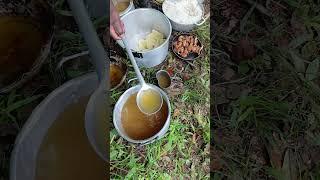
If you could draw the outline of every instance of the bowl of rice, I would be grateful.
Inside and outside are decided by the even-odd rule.
[[[205,22],[209,17],[209,15],[204,16],[204,8],[202,3],[201,3],[197,0],[165,0],[162,5],[162,8],[163,12],[168,18],[171,22],[172,26],[173,29],[177,31],[188,32],[192,31],[196,26],[200,26],[205,23]]]

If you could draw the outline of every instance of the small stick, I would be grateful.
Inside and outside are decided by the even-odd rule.
[[[250,75],[247,76],[239,79],[238,79],[231,81],[230,81],[219,83],[214,84],[213,87],[224,85],[236,83],[242,82],[243,81],[252,76]]]
[[[272,17],[274,16],[270,13],[269,12],[265,7],[257,3],[256,5],[256,9],[260,11],[261,13],[266,15],[267,16]],[[253,5],[256,3],[252,0],[245,0],[246,2],[252,5]]]
[[[274,0],[270,0],[275,3],[280,7],[287,10],[287,7],[286,7],[279,2]]]

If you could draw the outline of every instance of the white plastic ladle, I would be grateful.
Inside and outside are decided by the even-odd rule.
[[[136,74],[141,86],[141,88],[138,93],[136,99],[138,107],[140,110],[142,112],[148,115],[151,115],[157,113],[161,108],[163,104],[163,99],[161,94],[158,90],[146,83],[136,63],[135,59],[131,50],[128,42],[125,36],[124,38],[123,36],[122,40],[125,48],[128,54]],[[161,102],[159,108],[157,108],[157,110],[153,112],[145,112],[143,108],[141,106],[141,102],[142,96],[144,92],[149,91],[147,90],[151,90],[158,93],[161,100]]]

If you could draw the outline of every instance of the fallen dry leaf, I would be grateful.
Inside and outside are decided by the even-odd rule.
[[[242,61],[248,60],[254,58],[256,55],[256,49],[255,47],[250,40],[246,38],[243,38],[238,41],[238,42],[232,49],[232,58],[236,63],[240,63]]]
[[[288,35],[285,35],[278,37],[274,39],[274,40],[278,46],[278,47],[282,48],[286,48],[288,47],[290,42],[289,43],[289,39],[290,39]]]
[[[280,169],[281,169],[282,165],[282,161],[284,156],[284,152],[286,148],[285,144],[278,134],[274,133],[272,138],[266,146],[266,147],[268,151],[269,156],[271,165],[275,168]]]
[[[190,79],[190,77],[189,73],[183,73],[182,76],[183,81],[186,81]]]
[[[280,169],[282,167],[282,163],[283,153],[277,149],[273,149],[272,151],[271,149],[271,154],[269,156],[271,163],[275,168]]]
[[[226,97],[230,99],[235,99],[239,97],[240,97],[241,93],[241,86],[237,84],[230,84],[227,89],[226,92]]]
[[[172,97],[182,94],[184,91],[184,86],[182,82],[182,80],[178,79],[174,79],[172,80],[172,84],[169,88],[165,89],[166,93],[171,97]]]
[[[226,89],[225,87],[217,86],[219,87],[214,87],[210,88],[213,90],[211,91],[215,106],[216,105],[218,105],[228,103],[229,101],[226,97]]]
[[[194,133],[192,137],[193,144],[194,143],[196,143],[196,133]]]
[[[225,29],[225,34],[227,35],[231,33],[236,26],[237,28],[237,24],[240,22],[239,19],[238,19],[233,16],[232,16],[228,23],[228,25]]]
[[[210,161],[211,165],[211,166],[210,170],[213,171],[217,171],[222,169],[223,168],[223,164],[221,159],[222,155],[222,152],[218,150],[217,150],[213,147],[210,148],[211,162]]]
[[[265,151],[264,145],[263,145],[261,140],[259,140],[259,138],[255,136],[253,136],[250,141],[251,147],[249,150],[250,158],[255,161],[256,161],[256,163],[262,166],[266,164],[267,164],[266,158],[265,155],[266,154]]]
[[[320,163],[320,147],[318,146],[319,147],[315,147],[310,150],[311,152],[310,156],[311,156],[312,163],[317,164],[319,161]]]
[[[229,67],[225,68],[225,69],[222,75],[222,78],[227,81],[230,81],[235,75],[236,74],[234,70]]]
[[[175,109],[173,115],[173,117],[178,117],[181,113],[179,109]]]
[[[282,171],[285,179],[292,180],[297,180],[298,175],[297,168],[295,153],[290,149],[287,149],[287,151],[285,153],[282,166]]]

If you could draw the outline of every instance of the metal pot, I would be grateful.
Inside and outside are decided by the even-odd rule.
[[[125,81],[126,77],[128,73],[128,69],[127,65],[122,59],[122,58],[114,56],[111,56],[110,59],[110,68],[112,63],[113,64],[119,66],[124,73],[124,74],[120,82],[114,87],[109,87],[111,88],[110,91],[113,91],[117,89],[122,86]],[[109,78],[110,80],[112,79],[109,74]]]
[[[113,113],[113,122],[116,129],[120,136],[132,143],[143,145],[149,144],[157,140],[162,138],[168,130],[169,129],[171,113],[171,108],[169,99],[166,93],[158,87],[153,85],[152,86],[159,90],[164,98],[168,106],[168,116],[164,125],[160,131],[153,136],[147,139],[143,140],[134,140],[127,136],[122,126],[121,121],[121,112],[124,105],[129,97],[133,94],[138,92],[141,87],[140,85],[135,85],[137,86],[132,87],[124,92],[119,99],[116,104]]]
[[[125,35],[133,52],[136,61],[139,67],[148,67],[146,68],[154,67],[160,64],[165,60],[169,50],[169,39],[171,35],[172,31],[171,24],[169,20],[164,14],[157,10],[149,8],[140,8],[132,11],[124,15],[121,19],[125,26]],[[138,45],[139,40],[145,38],[147,34],[151,33],[152,30],[156,30],[164,34],[166,38],[164,43],[158,47],[151,50],[140,52],[134,51]],[[123,48],[125,47],[120,39],[116,42]]]
[[[60,113],[71,104],[77,102],[82,97],[90,96],[93,92],[93,97],[99,97],[100,101],[95,101],[98,108],[95,110],[96,116],[103,115],[101,112],[105,106],[99,106],[104,102],[102,96],[97,94],[101,94],[101,87],[94,94],[94,92],[98,87],[98,79],[96,73],[91,73],[72,80],[71,80],[51,93],[36,107],[18,135],[15,142],[10,161],[10,180],[31,180],[35,178],[35,171],[37,158],[39,149],[49,129],[57,119]],[[90,143],[94,143],[93,146],[102,159],[107,160],[107,143],[100,138],[101,139],[95,139]],[[91,113],[87,113],[92,109],[87,109],[86,113],[86,117],[95,122],[95,117],[90,117]],[[102,123],[102,128],[105,129],[108,123]],[[104,116],[104,122],[105,122],[107,116]],[[86,129],[87,131],[91,131],[91,129]],[[93,103],[92,99],[89,103]]]
[[[204,15],[204,7],[201,1],[198,1],[199,5],[201,6],[202,12],[202,17],[201,21],[193,23],[194,24],[183,24],[176,22],[168,17],[168,20],[169,18],[172,25],[172,28],[177,31],[185,32],[189,32],[193,30],[195,27],[203,25],[205,22],[210,16],[210,14]],[[166,15],[166,12],[163,7],[165,6],[168,1],[166,0],[162,5],[162,9],[165,15]]]
[[[6,58],[2,59],[3,55],[6,55],[8,57],[12,57],[12,53],[9,52],[16,52],[13,54],[21,54],[28,55],[27,51],[29,46],[34,46],[33,43],[25,44],[20,44],[19,45],[20,41],[14,41],[14,39],[24,38],[25,33],[21,34],[22,30],[18,30],[19,33],[3,30],[5,31],[1,31],[1,37],[12,36],[14,37],[12,42],[11,42],[3,41],[1,46],[0,55],[0,64],[4,61],[4,65],[11,69],[7,72],[0,72],[0,94],[9,92],[20,87],[27,82],[33,78],[40,70],[42,66],[46,61],[47,58],[50,51],[54,30],[54,13],[52,7],[45,1],[38,0],[28,1],[17,0],[15,1],[1,1],[0,6],[0,18],[5,19],[9,17],[19,17],[19,19],[13,20],[0,21],[0,27],[5,26],[9,23],[20,23],[32,25],[38,28],[44,36],[38,54],[30,64],[25,64],[23,65],[19,62],[11,61],[11,63],[6,63]],[[15,63],[15,68],[8,66],[12,63]],[[9,45],[12,43],[18,44],[15,46]],[[25,61],[23,58],[18,61]],[[5,42],[10,44],[2,44]],[[28,69],[24,68],[30,66]]]
[[[159,70],[156,74],[156,78],[158,82],[159,87],[163,89],[165,89],[169,87],[170,87],[170,86],[172,82],[171,78],[168,72],[164,70]],[[161,77],[166,79],[168,81],[168,85],[166,86],[162,86],[160,82],[160,79]]]
[[[129,12],[135,9],[135,7],[133,3],[133,0],[130,0],[130,2],[128,8],[122,12],[120,12],[119,16],[120,14],[120,18],[121,17],[128,13]],[[121,2],[121,0],[118,0],[118,2]]]

